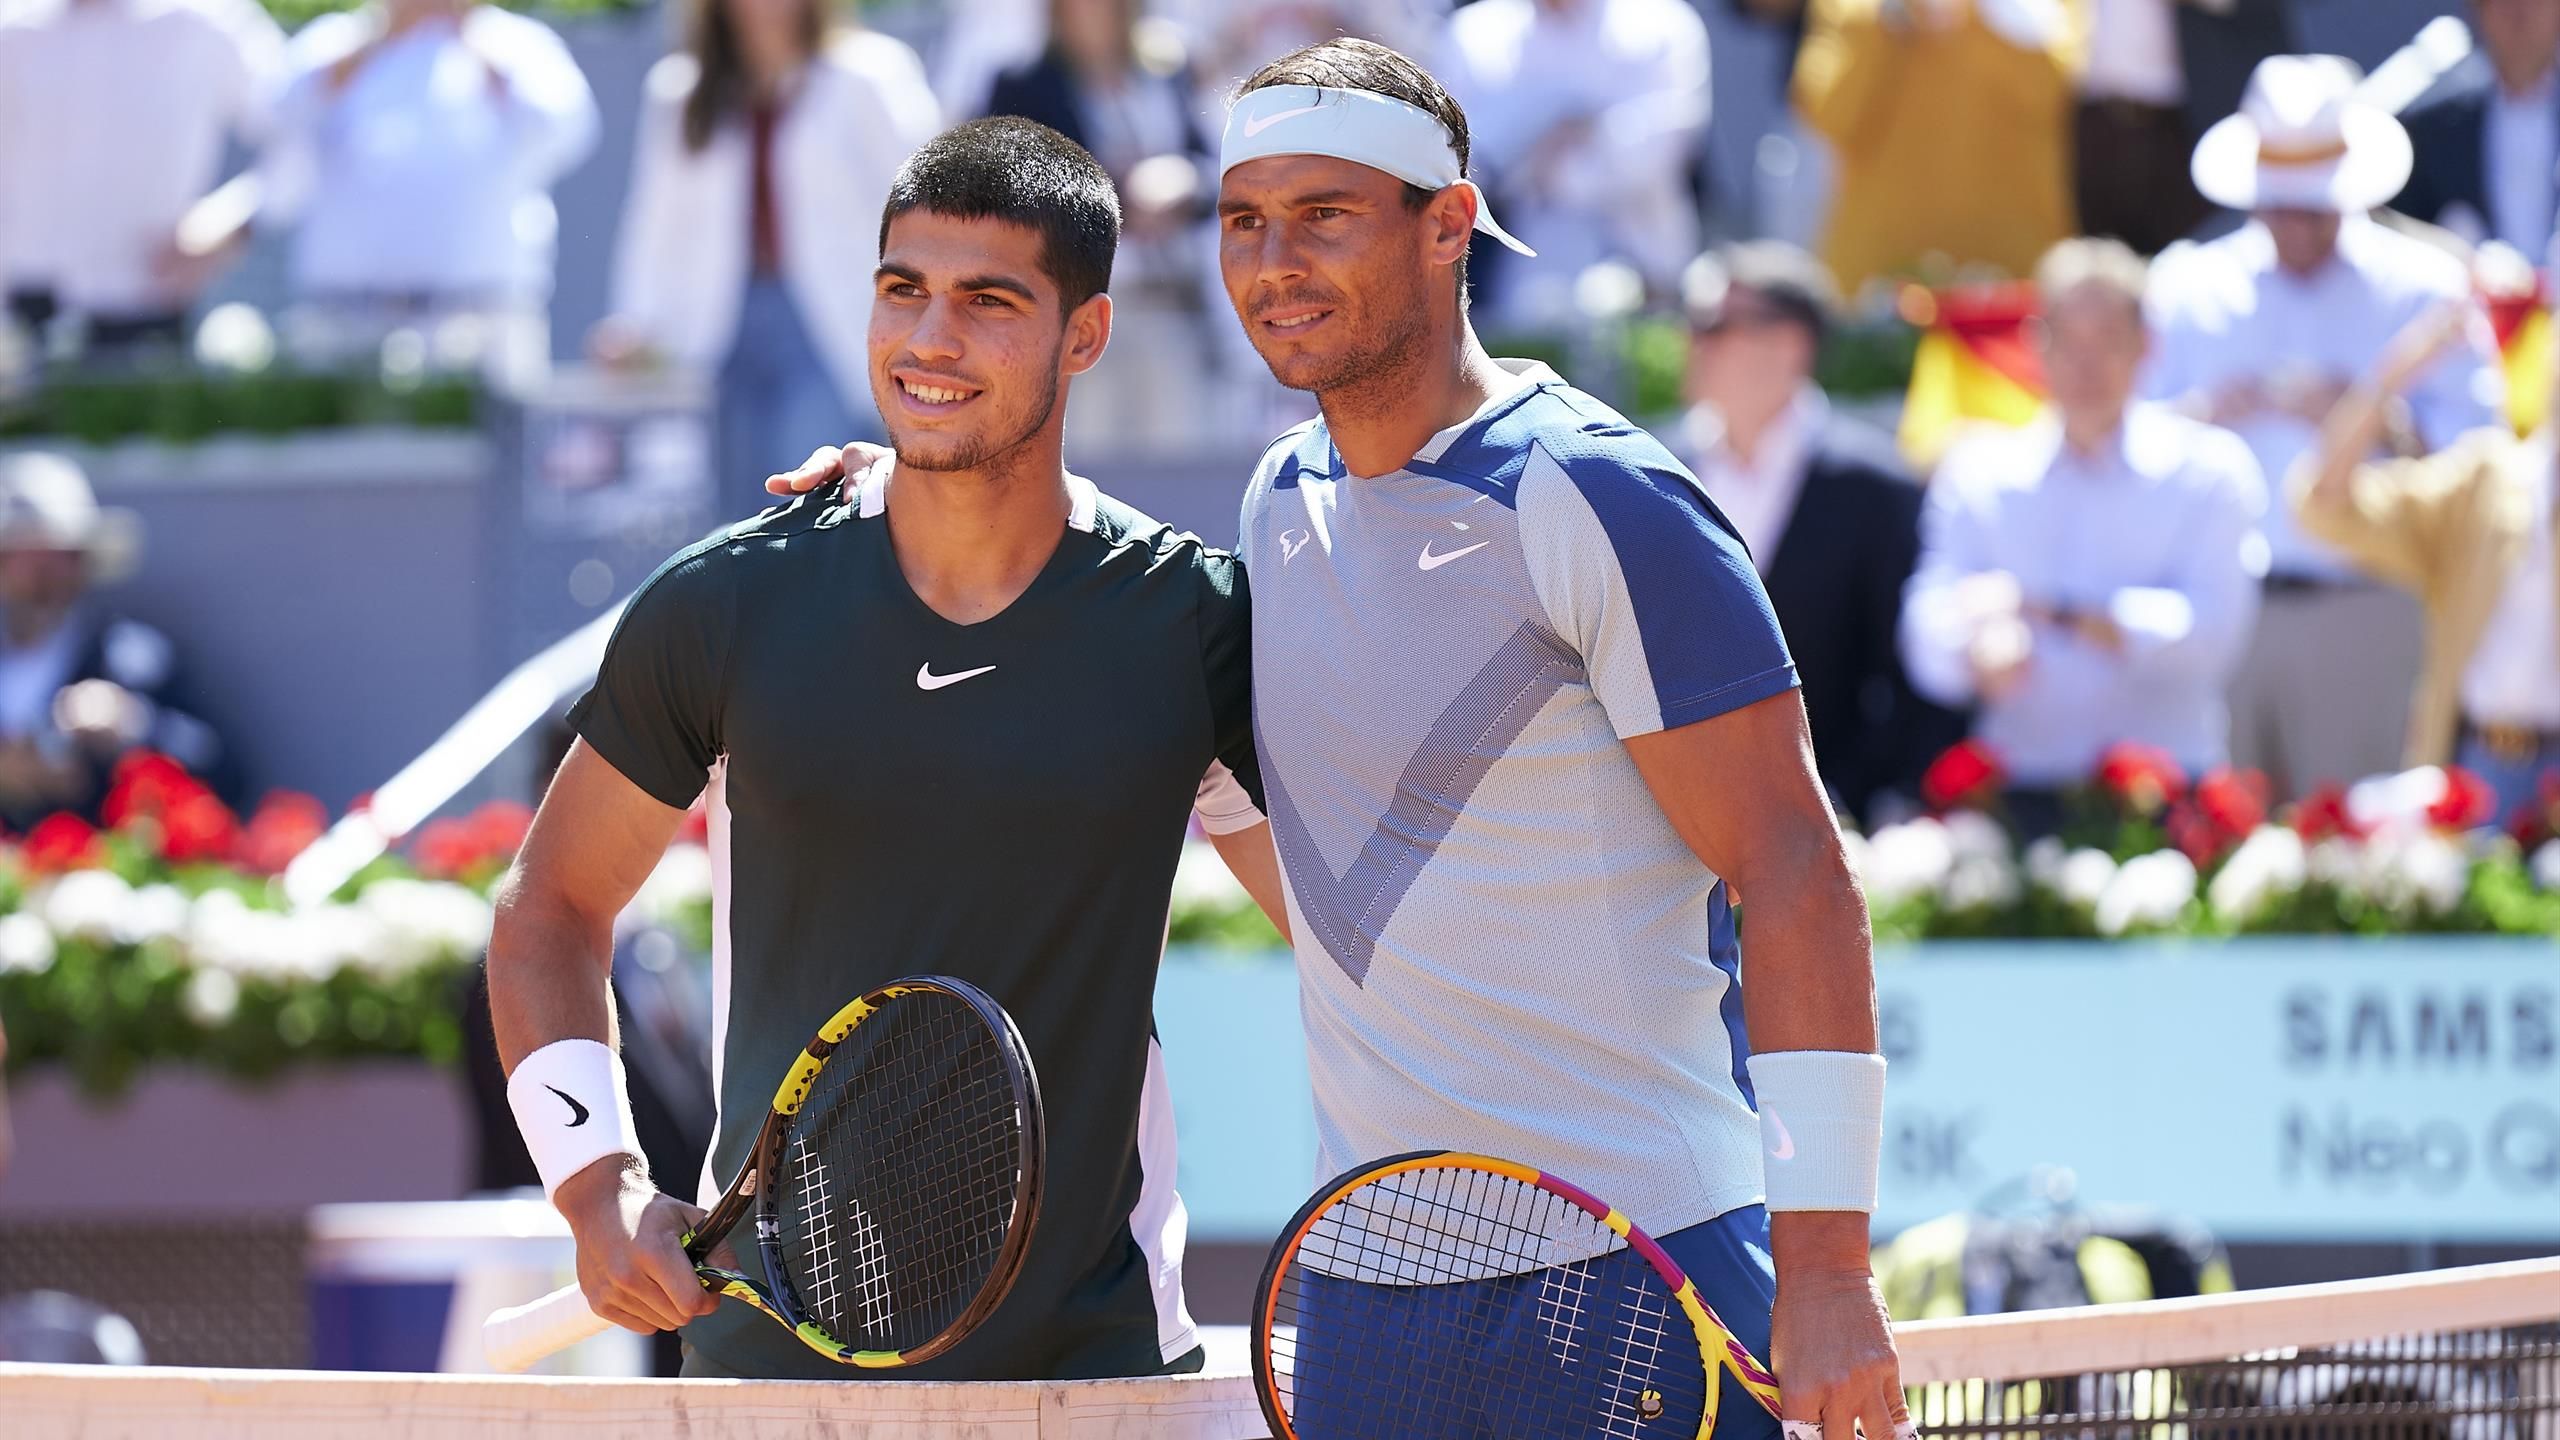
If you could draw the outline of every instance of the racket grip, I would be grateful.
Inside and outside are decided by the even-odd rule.
[[[571,1284],[532,1302],[492,1312],[483,1325],[484,1348],[488,1362],[500,1372],[518,1373],[556,1353],[613,1328],[612,1323],[591,1311],[578,1285]]]

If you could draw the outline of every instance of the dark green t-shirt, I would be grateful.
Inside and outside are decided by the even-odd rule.
[[[716,915],[714,1002],[720,1118],[702,1201],[732,1178],[786,1068],[821,1022],[849,998],[901,975],[944,972],[976,982],[1009,1010],[1023,1034],[1044,1091],[1050,1168],[1031,1249],[1011,1296],[975,1333],[937,1361],[893,1374],[914,1379],[1080,1378],[1153,1372],[1197,1343],[1180,1300],[1172,1119],[1150,1008],[1185,822],[1208,775],[1230,809],[1260,797],[1251,736],[1248,595],[1239,564],[1073,481],[1074,515],[1055,555],[1010,608],[974,626],[944,620],[910,590],[891,548],[883,486],[816,492],[679,553],[636,594],[610,645],[595,687],[570,713],[585,742],[642,789],[673,806],[709,790]],[[727,1304],[684,1332],[701,1356],[736,1374],[853,1378],[744,1306]]]

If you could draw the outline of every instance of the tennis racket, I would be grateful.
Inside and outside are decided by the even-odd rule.
[[[740,1173],[683,1245],[705,1288],[755,1306],[823,1357],[865,1369],[913,1365],[948,1351],[995,1309],[1015,1282],[1036,1219],[1044,1169],[1044,1128],[1035,1071],[1009,1015],[980,989],[954,978],[922,977],[899,980],[854,1000],[823,1025],[784,1078]],[[490,1315],[483,1330],[486,1352],[495,1367],[512,1372],[609,1328],[573,1284],[539,1300]],[[712,1252],[752,1208],[761,1278],[707,1263]]]
[[[1253,1361],[1259,1399],[1274,1436],[1286,1440],[1399,1440],[1445,1434],[1624,1440],[1705,1440],[1717,1423],[1719,1371],[1729,1371],[1774,1415],[1779,1404],[1776,1380],[1701,1300],[1692,1281],[1628,1218],[1571,1185],[1526,1166],[1471,1153],[1421,1152],[1373,1162],[1332,1181],[1299,1211],[1272,1254],[1256,1295]]]

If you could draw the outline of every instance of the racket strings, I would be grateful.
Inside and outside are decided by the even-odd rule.
[[[839,1341],[867,1349],[914,1349],[944,1332],[961,1317],[995,1272],[1020,1189],[1022,1118],[1007,1050],[973,1008],[954,997],[923,990],[899,997],[859,1027],[825,1066],[792,1127],[776,1190],[787,1279],[806,1316]]]
[[[1583,1208],[1523,1180],[1468,1167],[1435,1166],[1380,1176],[1348,1193],[1314,1219],[1275,1283],[1270,1354],[1273,1388],[1298,1433],[1310,1440],[1384,1440],[1422,1434],[1597,1436],[1625,1440],[1697,1435],[1711,1376],[1693,1334],[1658,1275],[1609,1228]]]

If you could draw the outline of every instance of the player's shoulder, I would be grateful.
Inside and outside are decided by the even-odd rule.
[[[720,527],[670,556],[634,595],[635,606],[645,598],[659,604],[678,597],[698,601],[718,596],[734,598],[770,584],[799,568],[793,560],[806,560],[810,549],[824,533],[860,517],[858,503],[835,482]]]
[[[1465,438],[1443,455],[1444,462],[1484,473],[1485,478],[1522,496],[1552,484],[1567,487],[1595,507],[1668,500],[1685,505],[1704,502],[1704,492],[1690,471],[1657,437],[1600,400],[1559,380],[1548,380],[1524,395],[1515,407],[1492,418],[1470,445]]]
[[[1079,509],[1090,504],[1090,515],[1077,517],[1080,528],[1088,529],[1106,548],[1101,564],[1134,563],[1154,582],[1165,582],[1167,593],[1196,608],[1220,608],[1247,603],[1242,561],[1232,552],[1209,544],[1196,534],[1157,519],[1081,481],[1088,494],[1077,497]]]

